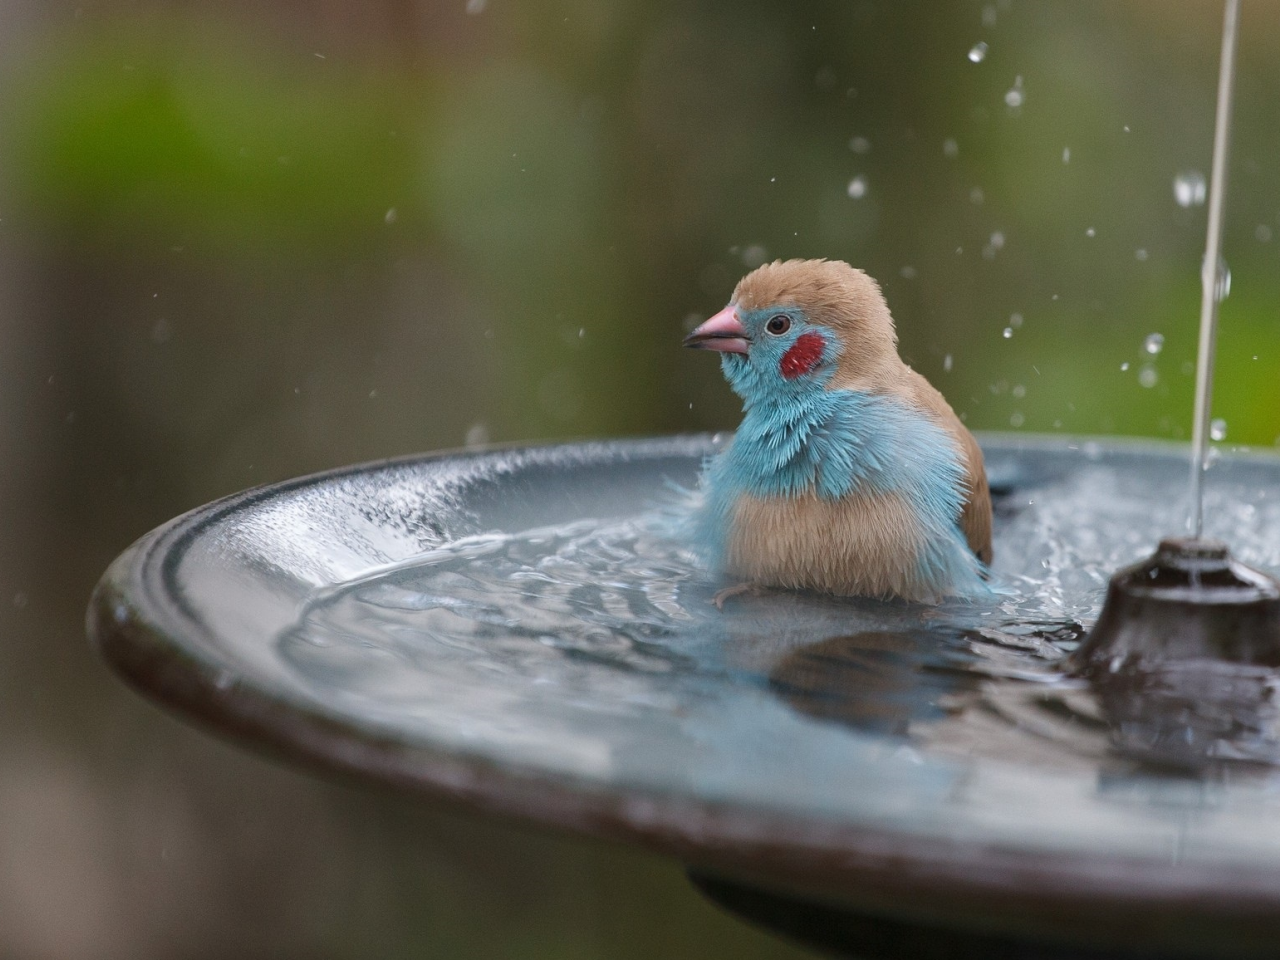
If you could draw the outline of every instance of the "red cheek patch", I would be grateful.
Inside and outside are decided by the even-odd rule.
[[[810,373],[821,359],[825,348],[825,340],[819,333],[811,331],[801,335],[782,357],[780,364],[780,372],[785,379],[789,380]]]

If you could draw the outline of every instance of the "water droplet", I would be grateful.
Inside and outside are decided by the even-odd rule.
[[[1019,412],[1014,412],[1010,418],[1010,425],[1015,428],[1019,428],[1024,424],[1025,420],[1024,415]]]
[[[488,428],[486,424],[478,422],[469,427],[466,433],[464,443],[467,448],[473,448],[485,445],[489,442],[490,436]]]
[[[1071,152],[1069,147],[1064,147],[1062,154],[1062,163],[1065,165],[1070,163]]]
[[[1178,173],[1173,182],[1174,198],[1180,207],[1187,208],[1204,204],[1206,197],[1206,183],[1203,174],[1198,171],[1191,170]]]
[[[483,12],[487,5],[487,0],[466,0],[465,8],[465,12],[470,15],[477,15]]]
[[[384,222],[388,225],[394,224],[398,218],[398,210],[394,207],[387,210],[384,216]]]
[[[1273,232],[1271,227],[1266,224],[1259,224],[1255,231],[1255,237],[1260,242],[1270,242],[1273,238]]]
[[[1119,369],[1123,372],[1128,371],[1130,367],[1130,363],[1126,361],[1127,362],[1122,362]]]
[[[1002,249],[1005,244],[1005,238],[1002,232],[996,231],[991,234],[989,242],[991,247],[997,250]]]
[[[1026,394],[1026,390],[1025,386],[1021,384],[1017,384],[1012,388],[1011,393],[1014,398],[1020,399],[1024,398]]]
[[[869,152],[871,146],[870,141],[865,137],[859,136],[851,139],[849,145],[850,150],[856,154],[865,154]]]
[[[1024,104],[1025,96],[1022,87],[1022,76],[1017,76],[1013,87],[1005,93],[1004,100],[1006,105],[1012,109],[1020,108]]]
[[[1220,257],[1218,263],[1218,270],[1214,290],[1217,301],[1222,302],[1230,295],[1232,280],[1230,268],[1224,259]],[[1202,283],[1205,279],[1202,275]]]
[[[1213,441],[1222,441],[1226,439],[1227,433],[1227,424],[1225,420],[1217,417],[1210,422],[1210,436]]]
[[[1153,388],[1158,382],[1158,373],[1155,367],[1147,363],[1139,370],[1138,379],[1140,385],[1145,388]]]
[[[975,187],[970,190],[969,198],[972,204],[979,205],[983,204],[985,197],[982,188],[978,187]]]
[[[1144,248],[1135,249],[1135,259],[1142,262],[1148,261],[1148,251]]]
[[[764,246],[756,244],[747,247],[743,250],[741,256],[743,264],[750,268],[755,268],[763,264],[768,258],[768,252]]]
[[[949,138],[943,142],[943,152],[945,157],[952,158],[957,157],[959,150],[957,140]]]
[[[1096,237],[1096,230],[1092,227],[1088,227],[1085,232],[1086,237],[1091,238]]]
[[[944,358],[943,365],[944,372],[950,372],[953,367],[953,356],[950,354],[946,354]]]
[[[1023,316],[1019,313],[1016,312],[1010,315],[1010,326],[1014,329],[1019,329],[1023,323]]]
[[[917,275],[917,271],[915,267],[910,265],[904,265],[901,269],[900,274],[903,278],[909,280],[914,279]]]
[[[974,63],[980,63],[985,59],[988,49],[988,45],[984,42],[979,41],[968,51],[968,59]]]
[[[1010,339],[1013,335],[1013,327],[1005,327],[1002,336],[1006,339]]]
[[[991,27],[995,25],[997,20],[997,8],[993,5],[985,5],[982,11],[982,24],[987,27]]]
[[[1164,336],[1159,333],[1152,333],[1145,338],[1144,343],[1144,349],[1146,353],[1153,355],[1159,354],[1163,347],[1165,340]]]
[[[853,178],[849,183],[847,189],[847,193],[850,198],[857,199],[864,197],[867,191],[867,183],[864,177],[860,175]]]

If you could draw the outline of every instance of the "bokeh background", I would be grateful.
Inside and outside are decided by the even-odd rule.
[[[0,0],[0,953],[5,958],[319,957],[784,958],[802,954],[722,916],[688,888],[677,865],[647,854],[471,816],[267,762],[183,726],[122,688],[95,659],[83,636],[83,609],[97,575],[133,539],[171,516],[236,489],[356,461],[467,444],[730,428],[738,412],[710,357],[680,351],[682,333],[725,303],[738,276],[768,258],[816,255],[850,260],[880,278],[899,325],[903,352],[977,429],[1187,436],[1221,8],[1204,0],[830,0],[253,0]],[[1223,307],[1216,408],[1230,443],[1274,446],[1280,431],[1280,2],[1245,0],[1225,251],[1233,282]]]

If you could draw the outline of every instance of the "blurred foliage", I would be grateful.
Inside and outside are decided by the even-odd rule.
[[[975,428],[1183,436],[1189,416],[1184,365],[1195,336],[1195,274],[1205,209],[1174,204],[1171,179],[1181,169],[1207,170],[1215,71],[1214,16],[1187,8],[1176,56],[1154,56],[1143,34],[1160,15],[1152,4],[965,3],[925,11],[919,4],[684,5],[561,3],[423,13],[420,62],[304,51],[233,18],[199,22],[149,13],[45,38],[24,74],[10,129],[18,206],[28,223],[89,255],[137,260],[162,236],[224,265],[217,283],[228,314],[245,311],[242,260],[261,257],[302,274],[343,261],[430,257],[487,325],[478,350],[496,355],[478,435],[519,438],[731,425],[734,406],[706,364],[676,355],[680,323],[718,308],[739,275],[764,256],[827,256],[848,259],[881,278],[900,326],[905,354],[944,389]],[[1280,149],[1262,98],[1249,99],[1277,70],[1257,38],[1242,51],[1238,140],[1227,246],[1239,293],[1224,306],[1224,345],[1271,331],[1280,297],[1277,178],[1260,175]],[[1280,410],[1244,387],[1280,358],[1224,348],[1219,403],[1235,441],[1270,444],[1280,432]],[[339,354],[349,350],[359,328],[327,315],[315,329]],[[1169,351],[1156,359],[1138,355],[1146,333],[1163,331]],[[419,319],[427,328],[451,323],[428,300]],[[1280,39],[1260,8],[1248,29]],[[1157,386],[1137,386],[1144,361],[1157,365]],[[965,55],[980,38],[990,50],[979,64]],[[845,188],[856,175],[867,191],[852,199]]]

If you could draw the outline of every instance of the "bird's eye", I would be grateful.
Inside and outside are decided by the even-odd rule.
[[[767,332],[772,335],[779,336],[784,334],[791,328],[791,319],[784,315],[778,315],[773,317],[767,322],[766,327]]]

